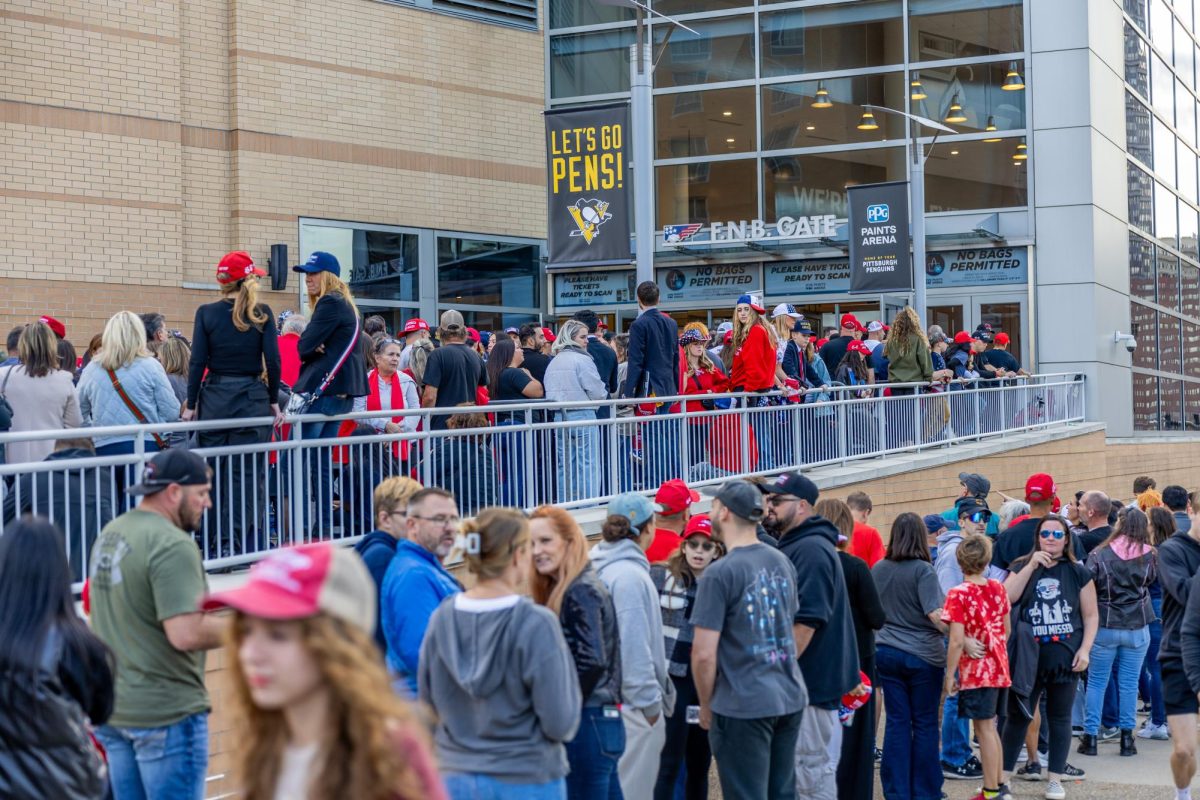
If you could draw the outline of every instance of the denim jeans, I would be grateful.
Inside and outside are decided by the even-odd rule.
[[[208,762],[208,713],[197,713],[169,726],[152,728],[124,728],[105,725],[95,729],[96,736],[106,751],[114,800],[203,800]]]
[[[942,717],[942,740],[941,761],[955,767],[961,766],[971,757],[972,753],[970,742],[970,720],[959,718],[957,698],[948,696],[944,702]]]
[[[580,426],[559,429],[556,434],[556,454],[559,483],[558,502],[566,502],[597,497],[599,493],[599,441],[600,429],[596,426]],[[559,420],[567,422],[597,419],[593,409],[572,409],[559,412]]]
[[[309,532],[314,538],[323,535],[327,537],[332,534],[333,512],[333,484],[332,447],[328,446],[303,450],[306,469],[310,477],[310,493],[308,503],[315,504],[315,509],[310,518]],[[336,439],[341,423],[338,419],[301,424],[301,435],[303,441],[308,442],[320,439]],[[351,412],[353,405],[353,399],[333,396],[323,396],[313,403],[308,413],[332,416]]]
[[[448,796],[453,800],[566,800],[567,796],[564,778],[541,784],[524,784],[508,783],[486,775],[478,774],[446,773],[443,777]]]
[[[570,770],[566,780],[567,797],[571,800],[623,800],[617,769],[618,762],[625,749],[625,728],[620,716],[606,720],[601,707],[584,707],[579,728],[574,739],[566,744],[566,749]]]
[[[1141,694],[1148,699],[1151,707],[1150,720],[1153,725],[1166,725],[1166,715],[1163,697],[1161,667],[1158,661],[1158,654],[1162,637],[1161,608],[1161,599],[1151,596],[1151,600],[1155,615],[1155,621],[1149,624],[1150,642],[1143,668],[1141,679],[1139,683]]]
[[[1119,702],[1119,727],[1124,730],[1132,730],[1136,725],[1137,682],[1150,642],[1148,627],[1131,630],[1122,630],[1100,627],[1091,651],[1091,659],[1088,672],[1087,709],[1084,728],[1086,733],[1096,735],[1099,729],[1105,692],[1112,675],[1113,663],[1117,663]]]
[[[500,505],[521,508],[532,507],[533,501],[526,497],[526,471],[525,444],[526,432],[496,433],[493,440],[493,449],[495,453],[499,475]],[[497,423],[498,427],[503,428],[524,423],[524,415],[520,415],[514,420],[502,420]]]
[[[709,737],[710,744],[717,761],[717,768],[723,796],[727,798],[796,798],[794,762],[797,740],[804,711],[782,716],[753,719],[739,719],[713,714]]]
[[[877,667],[885,701],[885,731],[880,776],[884,794],[890,800],[940,800],[943,778],[938,756],[938,730],[937,709],[941,694],[945,668],[928,663],[915,655],[881,644],[877,649]]]

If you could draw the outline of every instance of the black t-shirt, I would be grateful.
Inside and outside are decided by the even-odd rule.
[[[839,336],[829,340],[826,344],[822,346],[818,354],[820,358],[824,361],[830,374],[834,374],[845,355],[849,344],[853,339],[849,336]]]
[[[1038,570],[1030,579],[1031,585],[1021,597],[1020,618],[1032,626],[1032,634],[1039,645],[1038,671],[1047,682],[1060,682],[1071,679],[1071,663],[1082,642],[1084,631],[1080,597],[1082,589],[1093,580],[1092,573],[1082,564],[1061,559],[1049,568]],[[1027,562],[1018,566],[1017,573],[1030,567]]]
[[[528,370],[534,379],[544,384],[546,370],[551,360],[551,357],[531,348],[521,348],[524,355],[523,367]]]
[[[528,400],[523,393],[524,388],[533,380],[522,368],[508,367],[502,371],[498,383],[496,396],[491,398],[492,402],[503,401],[524,402]],[[497,412],[497,422],[508,422],[515,416],[518,421],[524,421],[524,412],[512,413]]]
[[[1078,539],[1085,553],[1089,554],[1101,544],[1108,539],[1112,532],[1111,526],[1103,526],[1096,529],[1087,531],[1079,536]]]
[[[429,356],[424,376],[425,385],[436,387],[438,391],[435,406],[439,408],[453,407],[463,403],[475,404],[477,387],[486,385],[486,374],[483,362],[475,351],[463,344],[455,343],[438,348]],[[431,430],[446,430],[449,415],[432,416]]]
[[[995,373],[984,368],[985,364],[1007,372],[1015,372],[1020,369],[1019,363],[1009,351],[992,349],[979,354],[976,359],[981,376],[985,378],[995,378]]]

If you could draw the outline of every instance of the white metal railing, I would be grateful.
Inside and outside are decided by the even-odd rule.
[[[931,393],[927,384],[829,387],[827,400],[790,401],[778,395],[729,394],[654,399],[661,402],[689,401],[660,409],[633,400],[497,403],[482,407],[404,410],[403,415],[425,417],[417,433],[377,433],[368,427],[346,438],[312,438],[311,423],[379,418],[380,411],[357,412],[333,418],[313,414],[289,419],[290,432],[284,439],[268,417],[236,421],[237,428],[260,426],[273,439],[256,444],[192,449],[207,459],[213,470],[213,506],[195,535],[210,570],[247,564],[271,548],[318,538],[352,541],[373,528],[373,488],[387,475],[410,475],[425,485],[440,485],[455,492],[465,516],[490,503],[528,508],[547,502],[573,508],[598,505],[620,492],[652,490],[669,477],[682,477],[695,486],[719,482],[733,475],[755,475],[915,451],[1085,419],[1083,376],[1061,373],[977,384],[956,384]],[[20,513],[35,512],[52,518],[63,530],[75,579],[82,579],[99,528],[134,502],[123,490],[140,480],[143,464],[154,451],[150,429],[165,437],[230,429],[230,420],[0,434],[0,444],[90,437],[133,437],[134,453],[0,465],[4,502],[0,530]],[[490,426],[482,429],[431,430],[432,418],[471,413],[488,414]],[[708,407],[692,410],[702,398]]]

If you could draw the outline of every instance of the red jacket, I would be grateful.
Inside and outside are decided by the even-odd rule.
[[[729,383],[734,391],[760,391],[774,388],[777,361],[776,353],[767,330],[760,323],[751,327],[746,339],[733,357]]]
[[[729,382],[725,375],[718,370],[714,369],[710,371],[700,371],[694,376],[687,376],[684,382],[683,393],[687,395],[703,395],[713,393],[720,393],[729,391]],[[692,401],[688,400],[687,405],[687,412],[701,412],[707,410],[702,405],[700,400]],[[698,418],[690,420],[694,424],[699,424],[706,421],[712,421],[708,418]]]
[[[301,360],[298,352],[299,334],[290,333],[278,337],[278,345],[280,353],[281,367],[280,380],[289,387],[294,385],[298,379],[301,367]]]

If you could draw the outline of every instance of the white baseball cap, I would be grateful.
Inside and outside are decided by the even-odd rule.
[[[881,322],[877,320],[873,320],[867,324],[867,330],[870,332],[878,332],[883,330],[884,328]]]
[[[803,318],[801,314],[797,312],[795,306],[787,303],[781,303],[774,308],[771,318],[776,319],[784,316],[788,316],[794,319],[798,319]]]

